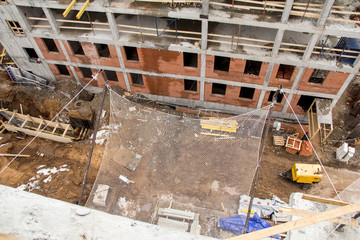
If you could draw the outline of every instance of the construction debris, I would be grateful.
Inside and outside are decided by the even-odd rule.
[[[94,195],[93,201],[94,205],[101,207],[106,207],[106,202],[108,194],[110,187],[107,185],[99,184],[96,191]]]
[[[295,136],[288,136],[287,140],[286,141],[285,148],[286,146],[286,151],[292,154],[295,154],[299,152],[301,148],[301,146],[302,140],[299,138]]]

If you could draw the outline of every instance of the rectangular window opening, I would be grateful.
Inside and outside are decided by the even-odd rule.
[[[254,94],[255,90],[255,88],[241,87],[239,96],[240,98],[253,99]]]
[[[95,44],[97,50],[100,57],[110,58],[110,53],[109,48],[107,44]]]
[[[109,81],[118,81],[117,75],[115,71],[105,70],[104,71],[106,76]]]
[[[230,60],[230,58],[226,57],[215,56],[214,66],[214,70],[221,71],[229,72]]]
[[[80,42],[76,41],[68,41],[69,44],[72,50],[74,55],[85,55],[85,54],[82,47]]]
[[[212,94],[225,95],[226,93],[226,85],[224,84],[213,83],[212,86]]]
[[[82,67],[79,67],[82,73],[84,78],[92,78],[92,73],[91,69]]]
[[[32,59],[37,59],[39,58],[36,52],[33,48],[24,48],[24,49],[31,60]]]
[[[16,21],[14,21],[6,20],[7,23],[14,35],[19,36],[25,36],[25,34],[19,23]]]
[[[329,72],[330,71],[326,70],[314,69],[314,70],[311,75],[308,82],[320,84],[322,84],[325,79],[327,76]]]
[[[245,67],[244,74],[249,74],[258,76],[259,75],[262,63],[263,62],[255,61],[247,60],[246,63]]]
[[[124,46],[126,57],[126,59],[132,61],[137,61],[138,63],[139,59],[138,54],[137,52],[137,48],[136,47],[132,47]]]
[[[184,79],[184,90],[188,91],[192,91],[197,92],[197,81],[195,80],[190,80]]]
[[[131,77],[131,78],[133,85],[144,85],[142,74],[130,73]]]
[[[46,46],[48,50],[48,52],[59,52],[54,40],[52,39],[42,38],[42,39]]]
[[[278,94],[276,102],[279,103],[281,103],[283,98],[283,94],[279,93],[281,94]],[[272,99],[275,93],[275,91],[271,91],[269,95],[268,102],[272,102]]]
[[[297,104],[299,106],[306,112],[308,110],[310,106],[313,102],[315,98],[316,97],[311,96],[303,95],[302,94]]]
[[[57,68],[61,75],[65,75],[69,76],[70,74],[66,66],[64,65],[56,65]]]
[[[276,77],[277,78],[283,79],[290,80],[295,69],[295,66],[288,65],[282,64],[280,64]]]
[[[1,0],[0,3],[1,4],[7,4],[6,0]]]
[[[183,62],[184,66],[188,67],[192,67],[197,68],[198,64],[198,54],[194,53],[191,53],[183,52]]]

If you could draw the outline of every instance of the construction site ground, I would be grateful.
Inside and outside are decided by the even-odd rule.
[[[30,158],[17,158],[0,175],[0,184],[6,185],[64,201],[76,203],[79,197],[82,181],[84,175],[91,142],[89,133],[85,140],[77,141],[69,144],[59,143],[38,138],[24,150],[23,154],[29,154]],[[136,202],[140,197],[142,205],[138,206],[127,205],[122,215],[148,222],[154,222],[154,211],[160,207],[169,207],[188,210],[200,213],[201,233],[212,237],[223,237],[228,235],[215,226],[217,218],[237,214],[239,193],[230,188],[216,184],[186,189],[187,195],[176,196],[176,193],[156,194],[156,189],[149,191],[142,189],[141,184],[142,179],[130,179],[135,182],[126,196],[128,202]],[[315,156],[306,157],[287,153],[283,147],[277,147],[272,144],[272,136],[275,132],[271,130],[268,137],[255,196],[262,198],[271,198],[274,194],[287,203],[292,192],[301,192],[326,197],[335,197],[336,195],[330,182],[325,175],[323,180],[308,190],[301,190],[299,186],[279,177],[279,173],[289,170],[294,163],[319,163]],[[77,85],[74,80],[64,79],[56,84],[54,91],[33,87],[12,85],[6,74],[1,73],[0,90],[2,101],[7,100],[9,110],[20,110],[20,103],[24,113],[34,116],[41,116],[50,120],[77,93],[81,86]],[[340,192],[360,177],[359,158],[355,157],[348,165],[338,162],[335,158],[335,147],[331,145],[322,145],[317,142],[315,147],[327,170],[336,189]],[[331,139],[341,139],[349,133],[343,118],[351,110],[350,102],[352,92],[347,91],[340,100],[333,112],[335,132]],[[82,204],[85,204],[97,175],[105,148],[106,141],[95,146]],[[1,133],[0,138],[0,153],[17,153],[32,139],[31,135],[22,140],[14,133]],[[106,97],[104,108],[106,114],[101,120],[101,127],[106,126],[109,122],[109,96]],[[176,111],[171,108],[144,101],[139,101],[144,104],[173,113]],[[91,101],[92,108],[97,111],[100,100],[100,95],[96,95]],[[0,168],[5,167],[12,158],[8,157],[0,157]],[[181,184],[176,180],[162,182],[169,190],[173,184]],[[228,201],[219,202],[215,196],[228,195]],[[209,199],[211,205],[202,206],[202,197]],[[64,114],[60,114],[58,120],[66,120],[66,109]],[[92,97],[84,94],[83,99]],[[145,172],[136,176],[146,176]],[[135,171],[147,171],[139,168]],[[216,180],[216,176],[209,176]],[[161,181],[160,178],[153,181]],[[201,167],[198,171],[202,171]]]

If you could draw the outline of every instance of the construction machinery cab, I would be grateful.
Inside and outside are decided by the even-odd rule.
[[[292,168],[288,171],[279,174],[280,176],[290,180],[290,181],[295,182],[301,184],[301,188],[304,189],[308,189],[310,188],[312,183],[319,183],[323,177],[322,172],[321,166],[318,164],[300,164],[296,163],[298,164],[294,164]]]

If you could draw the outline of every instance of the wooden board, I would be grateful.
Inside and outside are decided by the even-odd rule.
[[[273,136],[273,144],[276,146],[283,146],[285,145],[285,141],[283,136]]]

